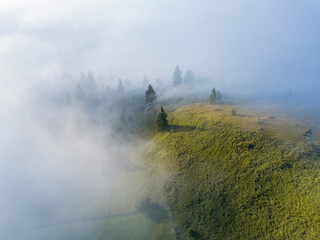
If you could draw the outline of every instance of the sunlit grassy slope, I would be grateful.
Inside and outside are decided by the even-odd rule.
[[[145,157],[145,165],[149,175],[155,180],[149,186],[154,199],[166,201],[170,209],[178,239],[190,239],[194,238],[205,239],[320,239],[320,179],[319,148],[316,144],[302,153],[301,148],[302,133],[313,124],[296,120],[291,117],[280,114],[271,114],[266,111],[238,107],[236,116],[231,115],[232,106],[224,105],[195,104],[178,108],[168,113],[170,128],[167,132],[157,132],[151,142],[146,148]],[[258,123],[258,112],[260,112],[260,123]]]

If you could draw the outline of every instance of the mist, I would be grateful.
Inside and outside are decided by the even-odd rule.
[[[317,25],[319,21],[319,3],[315,1],[269,1],[265,3],[250,0],[240,1],[177,1],[173,3],[168,1],[140,1],[91,1],[89,5],[86,1],[29,1],[25,4],[18,1],[3,1],[0,8],[1,14],[1,79],[8,78],[30,83],[33,79],[47,79],[63,72],[78,74],[89,70],[111,82],[119,77],[137,83],[146,75],[151,79],[159,78],[163,81],[170,81],[175,66],[179,64],[185,70],[192,69],[197,75],[216,81],[223,81],[244,89],[260,90],[265,89],[271,92],[284,92],[291,88],[295,92],[312,90],[316,84],[318,88],[319,64],[319,45],[320,31]]]
[[[130,110],[111,107],[120,97],[115,93],[120,77],[126,87],[127,97],[136,96],[143,97],[147,84],[152,83],[159,95],[159,100],[172,97],[202,94],[205,99],[213,87],[220,89],[225,96],[255,99],[293,105],[301,104],[301,108],[308,106],[318,109],[320,80],[320,27],[320,3],[316,1],[279,1],[273,0],[265,2],[251,0],[235,1],[149,1],[145,0],[105,1],[40,1],[36,0],[24,1],[0,1],[0,126],[1,130],[0,169],[0,188],[1,200],[0,235],[6,236],[14,232],[64,220],[66,214],[70,220],[87,216],[104,205],[105,211],[98,214],[105,215],[113,212],[115,198],[110,197],[119,194],[130,195],[127,205],[134,204],[139,186],[133,187],[124,171],[139,161],[140,150],[144,143],[129,133],[124,136],[119,133],[120,114],[130,115]],[[93,74],[99,98],[108,86],[113,93],[108,93],[108,99],[105,105],[95,106],[93,97],[91,104],[83,105],[75,100],[76,85],[81,84],[82,72],[86,77],[89,70]],[[196,81],[171,91],[173,71],[178,64],[182,70],[182,75],[192,69]],[[88,87],[82,85],[86,95],[90,95]],[[84,206],[80,212],[71,206]]]
[[[125,138],[116,127],[119,116],[117,111],[109,111],[107,115],[104,111],[77,101],[75,97],[71,97],[70,102],[66,102],[66,96],[55,89],[51,91],[41,86],[18,100],[24,103],[20,106],[6,106],[13,109],[6,123],[2,117],[3,127],[1,138],[1,167],[0,173],[2,181],[0,186],[1,196],[0,207],[2,211],[0,222],[2,238],[28,230],[65,221],[84,218],[97,217],[124,211],[133,206],[137,197],[135,193],[138,187],[132,185],[126,175],[137,159],[143,141],[126,132]],[[122,201],[126,204],[114,204]]]

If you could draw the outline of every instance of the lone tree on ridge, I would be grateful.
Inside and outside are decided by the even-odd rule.
[[[76,91],[75,94],[75,98],[80,101],[85,101],[85,95],[81,87],[79,86],[81,85],[77,85]]]
[[[157,118],[157,128],[159,131],[163,131],[167,129],[168,127],[167,113],[164,110],[162,106],[161,107],[161,108]]]
[[[125,88],[123,84],[121,79],[119,79],[118,87],[118,91],[119,93],[123,93],[125,89]]]
[[[146,102],[147,104],[152,103],[156,100],[157,96],[156,98],[156,93],[152,87],[150,83],[147,90],[145,93]]]
[[[189,70],[185,73],[183,81],[185,85],[186,84],[190,84],[195,82],[195,77],[192,71],[190,70]]]
[[[209,99],[209,103],[216,103],[217,99],[217,93],[215,88],[214,87],[211,91],[211,93]]]
[[[216,94],[217,98],[217,102],[220,102],[222,97],[223,97],[223,96],[219,90],[217,90]]]
[[[174,71],[173,78],[173,86],[175,87],[181,84],[182,80],[181,74],[181,70],[180,70],[179,66],[176,66],[175,73]]]

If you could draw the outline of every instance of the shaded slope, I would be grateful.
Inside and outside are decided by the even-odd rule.
[[[129,215],[97,220],[87,221],[88,222],[82,221],[70,222],[66,224],[53,225],[24,232],[23,234],[19,234],[7,240],[44,240],[42,239],[51,240],[99,240],[106,239],[110,240],[131,239],[147,240],[154,239],[167,239],[169,240],[174,239],[173,236],[170,224],[165,224],[163,223],[159,224],[152,221],[142,214],[138,214]]]

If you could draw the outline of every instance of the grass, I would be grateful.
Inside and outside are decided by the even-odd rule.
[[[144,157],[147,174],[154,180],[147,186],[152,194],[152,198],[165,202],[170,209],[177,239],[318,239],[320,235],[320,181],[319,146],[314,145],[303,154],[301,150],[301,135],[310,124],[279,113],[259,112],[253,109],[238,107],[235,117],[231,113],[232,106],[224,105],[196,104],[177,108],[168,114],[171,127],[168,131],[156,133],[146,148]],[[261,122],[257,122],[259,113]]]
[[[71,223],[35,229],[17,235],[11,240],[40,240],[123,239],[268,239],[318,239],[320,235],[320,166],[319,162],[320,150],[318,144],[308,148],[302,153],[302,134],[311,127],[316,138],[320,119],[314,117],[309,119],[284,114],[273,109],[225,105],[195,104],[179,106],[180,102],[174,103],[168,100],[167,106],[164,101],[165,109],[168,113],[170,128],[164,132],[156,132],[152,126],[158,112],[144,113],[144,104],[129,103],[123,112],[122,120],[117,121],[114,127],[118,133],[127,136],[128,131],[135,136],[139,135],[148,138],[141,161],[123,166],[124,181],[118,181],[117,188],[108,194],[110,198],[107,203],[102,202],[93,206],[89,213],[83,213],[84,216],[109,214],[107,208],[114,214],[136,211],[136,204],[145,197],[150,198],[137,213],[105,219]],[[74,206],[76,212],[81,211],[80,206]],[[136,106],[133,112],[128,111],[132,105]],[[133,121],[127,120],[130,112]],[[237,111],[232,115],[233,107]],[[169,210],[168,217],[165,209]],[[151,213],[156,209],[156,214]]]
[[[263,133],[268,136],[293,143],[298,143],[302,142],[302,137],[303,133],[311,128],[316,132],[319,132],[320,120],[319,118],[307,116],[306,117],[289,114],[290,113],[285,114],[277,109],[264,106],[246,107],[236,107],[229,105],[196,104],[185,106],[177,109],[177,113],[187,116],[191,119],[194,117],[209,121],[213,120],[219,122],[232,125],[244,129]],[[236,109],[236,114],[232,117],[232,109]],[[319,134],[315,134],[313,139],[318,139],[320,136]],[[259,117],[260,119],[260,123],[258,123]]]
[[[97,240],[106,239],[110,240],[129,239],[149,240],[152,239],[174,239],[171,227],[171,225],[166,223],[157,223],[151,220],[141,213],[133,214],[123,217],[118,217],[110,219],[84,222],[79,222],[42,228],[25,232],[23,234],[15,236],[12,240],[32,240],[36,239],[57,240],[55,239],[64,240]]]
[[[57,215],[47,221],[39,223],[32,227],[18,229],[8,237],[0,238],[8,240],[107,240],[120,240],[124,239],[137,240],[159,240],[163,239],[174,240],[174,235],[172,228],[172,224],[168,211],[156,201],[149,202],[151,207],[146,211],[139,209],[138,205],[144,197],[148,195],[144,188],[144,183],[149,181],[144,174],[144,168],[138,167],[133,163],[129,162],[124,162],[121,166],[122,171],[116,173],[113,179],[115,185],[106,184],[99,195],[94,191],[90,196],[82,196],[83,201],[76,202],[74,198],[70,204],[63,204],[62,208]]]

